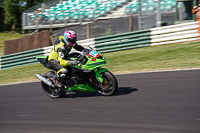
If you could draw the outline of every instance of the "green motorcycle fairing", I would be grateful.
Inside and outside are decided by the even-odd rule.
[[[88,60],[86,64],[81,66],[83,68],[81,69],[95,70],[106,64],[106,60],[104,59],[97,58],[93,58],[88,56],[86,56]]]
[[[37,56],[36,58],[41,64],[47,68],[49,67],[47,65],[49,56]]]
[[[103,79],[100,74],[108,70],[105,68],[100,68],[102,69],[97,69],[95,72],[96,76],[101,83],[103,82]]]
[[[98,58],[94,58],[87,56],[86,56],[88,60],[86,64],[85,65],[79,64],[76,66],[78,68],[90,70],[95,70],[106,64],[106,61],[104,56],[102,55],[100,55],[104,58],[102,59]],[[77,58],[71,57],[67,57],[67,59],[72,60],[77,60]]]
[[[95,92],[96,90],[97,89],[92,87],[88,84],[78,84],[74,85],[71,89],[70,87],[65,90],[68,91],[72,91],[87,92]],[[101,83],[103,82],[103,79],[100,74],[103,72],[107,71],[107,69],[105,68],[99,68],[101,69],[97,69],[95,72],[96,76]]]
[[[41,62],[43,63],[47,63],[48,61],[48,57],[50,56],[37,56],[36,59]]]
[[[92,87],[88,84],[81,84],[77,85],[78,84],[74,85],[71,89],[70,87],[65,90],[68,91],[72,91],[85,92],[95,92],[96,90],[96,89]]]
[[[103,79],[100,74],[103,72],[107,71],[107,69],[105,68],[99,68],[107,63],[106,62],[106,61],[104,56],[99,53],[103,58],[95,58],[87,56],[86,56],[88,60],[87,61],[85,65],[79,64],[76,66],[74,67],[80,68],[84,70],[84,69],[89,70],[94,70],[95,72],[95,74],[97,78],[99,81],[100,82],[102,83],[103,81]],[[73,90],[83,92],[95,92],[96,90],[96,88],[94,88],[87,84],[83,85],[85,84],[81,84],[77,85],[77,84],[75,85],[71,88],[67,88],[66,91],[68,90],[72,91]],[[68,59],[71,59],[75,60],[78,58],[68,57]]]

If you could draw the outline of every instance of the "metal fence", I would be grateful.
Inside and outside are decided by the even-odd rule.
[[[56,29],[51,32],[54,39],[58,41],[60,40],[57,40],[58,36],[63,36],[64,31],[67,30],[72,30],[77,32],[78,36],[78,40],[81,40],[89,38],[93,38],[110,35],[123,33],[128,32],[129,32],[129,17],[120,17],[122,18],[117,18],[102,20],[98,20],[93,23],[84,24],[80,25],[69,26],[62,28]],[[137,17],[136,15],[133,23],[134,29],[134,30],[138,30],[137,23]]]
[[[98,20],[93,23],[90,23],[89,26],[86,24],[70,26],[55,29],[51,32],[54,39],[58,41],[55,43],[59,43],[58,36],[63,36],[64,31],[67,30],[73,30],[77,32],[78,36],[78,40],[81,40],[89,38],[94,38],[104,36],[119,34],[128,32],[133,31],[137,31],[139,30],[138,23],[138,15],[134,15],[132,16],[132,20],[130,23],[130,18],[129,16],[117,18],[108,19],[102,20]],[[174,13],[161,13],[162,21],[164,21],[168,24],[166,25],[173,25],[174,23]],[[151,26],[150,24],[145,27],[142,28],[144,29],[154,28],[156,27],[156,23],[153,23]],[[148,19],[146,18],[147,20],[145,21],[148,21]],[[150,17],[149,19],[151,19]]]

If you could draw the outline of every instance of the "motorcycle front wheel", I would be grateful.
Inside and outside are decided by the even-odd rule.
[[[43,82],[41,80],[41,85],[43,90],[47,95],[53,99],[64,97],[66,93],[62,88],[54,88],[50,86],[49,86]],[[53,78],[52,74],[53,76],[53,72],[51,71],[47,72],[42,76],[44,77],[48,80],[52,81],[50,80]]]
[[[97,89],[99,93],[105,96],[110,96],[112,95],[117,91],[118,87],[118,83],[115,77],[111,72],[107,71],[102,73],[101,74],[101,75],[103,79],[103,81],[98,89]]]

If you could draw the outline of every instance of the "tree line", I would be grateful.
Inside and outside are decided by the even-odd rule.
[[[23,11],[41,3],[46,1],[48,0],[0,0],[0,32],[5,32],[10,31],[15,32],[19,32],[21,31],[22,21],[22,13]]]

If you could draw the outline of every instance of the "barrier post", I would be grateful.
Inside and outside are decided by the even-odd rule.
[[[200,19],[196,20],[199,22],[198,25],[199,25],[198,30],[199,36],[199,40],[200,42]]]

